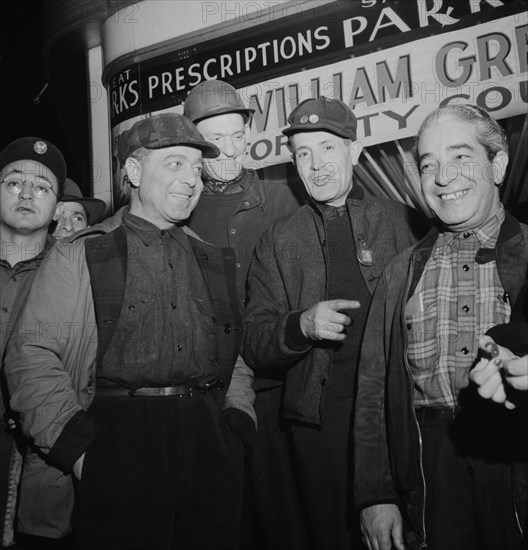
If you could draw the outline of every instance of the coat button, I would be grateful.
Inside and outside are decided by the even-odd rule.
[[[244,201],[243,205],[246,207],[249,207],[250,204],[249,201]]]
[[[177,351],[182,351],[183,347],[181,344],[178,344],[177,347]]]
[[[466,272],[469,271],[470,268],[468,264],[464,264],[462,269]]]
[[[230,233],[234,235],[235,233],[236,235],[237,230],[234,228],[233,227],[230,231]]]
[[[228,323],[227,322],[224,326],[224,331],[227,335],[228,334],[231,332],[232,328],[230,324]]]
[[[135,310],[135,306],[132,304],[131,303],[128,307],[128,308],[130,311],[134,311]]]
[[[463,236],[466,240],[467,239],[471,236],[471,233],[469,232],[464,232]]]
[[[461,352],[465,355],[467,355],[469,353],[469,349],[467,347],[463,347],[461,350]]]
[[[171,303],[171,307],[173,310],[177,308],[177,304],[173,302]]]
[[[464,305],[462,309],[464,311],[462,312],[468,313],[470,308],[468,307],[470,306]]]

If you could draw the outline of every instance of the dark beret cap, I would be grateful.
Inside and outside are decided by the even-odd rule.
[[[66,164],[62,154],[58,148],[50,142],[44,139],[36,137],[23,137],[12,142],[5,147],[0,154],[0,169],[15,161],[26,160],[34,160],[44,165],[51,170],[57,179],[60,186],[64,184],[66,173]]]

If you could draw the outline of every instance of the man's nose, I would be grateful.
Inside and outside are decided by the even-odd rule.
[[[73,224],[71,219],[68,215],[67,217],[61,217],[61,219],[59,221],[59,225],[61,225],[63,229],[69,231],[73,229]]]
[[[443,186],[447,186],[457,178],[459,174],[459,167],[455,163],[449,162],[443,163],[437,163],[435,171],[435,180],[438,185]]]
[[[199,177],[191,167],[185,167],[180,174],[179,180],[193,189],[196,185]]]
[[[24,181],[26,182],[23,182],[23,186],[21,191],[19,194],[19,198],[22,200],[33,200],[34,198],[34,189],[32,183],[28,181]]]
[[[235,155],[236,149],[235,149],[233,141],[231,137],[228,136],[224,138],[222,148],[222,153],[226,156],[231,158]]]

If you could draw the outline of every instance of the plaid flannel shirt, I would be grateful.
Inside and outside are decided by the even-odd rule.
[[[459,233],[444,232],[439,235],[414,294],[409,300],[405,309],[405,320],[408,339],[408,359],[415,385],[414,407],[456,407],[460,390],[468,385],[468,374],[476,359],[478,350],[478,338],[494,325],[509,322],[510,307],[500,280],[495,260],[480,264],[474,258],[480,248],[494,249],[505,215],[502,203],[496,213],[482,226],[476,230]]]

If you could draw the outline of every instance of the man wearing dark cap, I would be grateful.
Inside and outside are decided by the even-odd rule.
[[[349,431],[353,403],[355,374],[363,328],[372,293],[384,267],[393,256],[415,240],[411,227],[413,212],[402,204],[366,195],[361,188],[353,183],[353,168],[358,162],[362,148],[356,134],[356,117],[343,101],[321,98],[304,100],[289,116],[289,126],[282,132],[288,136],[293,161],[312,201],[290,216],[279,220],[266,232],[258,245],[248,278],[248,306],[246,310],[243,355],[248,365],[256,371],[270,366],[286,372],[284,414],[290,423],[301,491],[309,519],[310,539],[315,550],[349,550],[357,540],[357,525],[349,513],[349,443]]]
[[[64,194],[58,206],[57,213],[55,217],[56,224],[52,234],[58,239],[62,238],[69,237],[75,233],[99,222],[103,216],[106,205],[102,200],[89,197],[85,198],[78,186],[72,179],[66,177],[64,189]]]
[[[237,261],[237,284],[239,301],[243,309],[245,303],[247,274],[254,250],[264,230],[279,218],[296,210],[301,205],[288,185],[261,180],[255,170],[245,168],[244,163],[250,131],[251,120],[254,110],[247,108],[238,92],[228,83],[216,80],[200,82],[189,94],[184,104],[184,115],[194,122],[204,137],[218,146],[220,154],[217,158],[204,160],[204,189],[199,203],[189,219],[188,226],[205,240],[220,246],[230,246],[235,250]],[[306,546],[302,516],[293,474],[287,438],[279,420],[283,386],[284,372],[260,372],[254,381],[258,427],[257,438],[252,447],[248,460],[249,484],[251,504],[245,507],[246,512],[253,511],[248,545],[251,549],[257,544],[266,549],[287,548],[291,550],[304,550]],[[250,524],[245,516],[244,526]]]
[[[131,186],[130,208],[99,225],[72,239],[59,241],[43,263],[17,325],[7,354],[6,371],[12,407],[20,413],[22,427],[52,464],[75,475],[79,481],[76,503],[78,511],[74,547],[80,549],[236,549],[239,535],[244,447],[255,431],[251,371],[242,364],[235,364],[240,344],[241,325],[236,293],[234,251],[206,244],[183,225],[200,198],[202,159],[218,156],[218,148],[205,140],[192,123],[177,114],[160,114],[137,122],[121,136],[118,146],[120,160],[124,163]],[[50,325],[59,329],[49,335]]]
[[[48,234],[48,228],[57,210],[57,202],[62,194],[66,169],[65,161],[59,150],[49,141],[35,137],[24,137],[11,142],[0,154],[0,282],[1,358],[0,385],[0,530],[2,534],[2,545],[9,546],[13,541],[14,521],[16,512],[18,483],[22,458],[14,443],[14,432],[8,425],[9,412],[4,409],[8,404],[8,397],[4,374],[4,357],[6,344],[11,332],[15,318],[27,295],[33,279],[45,253],[54,241]],[[19,509],[20,526],[24,531],[25,507]],[[45,530],[39,534],[50,537],[54,535]],[[29,532],[33,529],[30,523]]]

